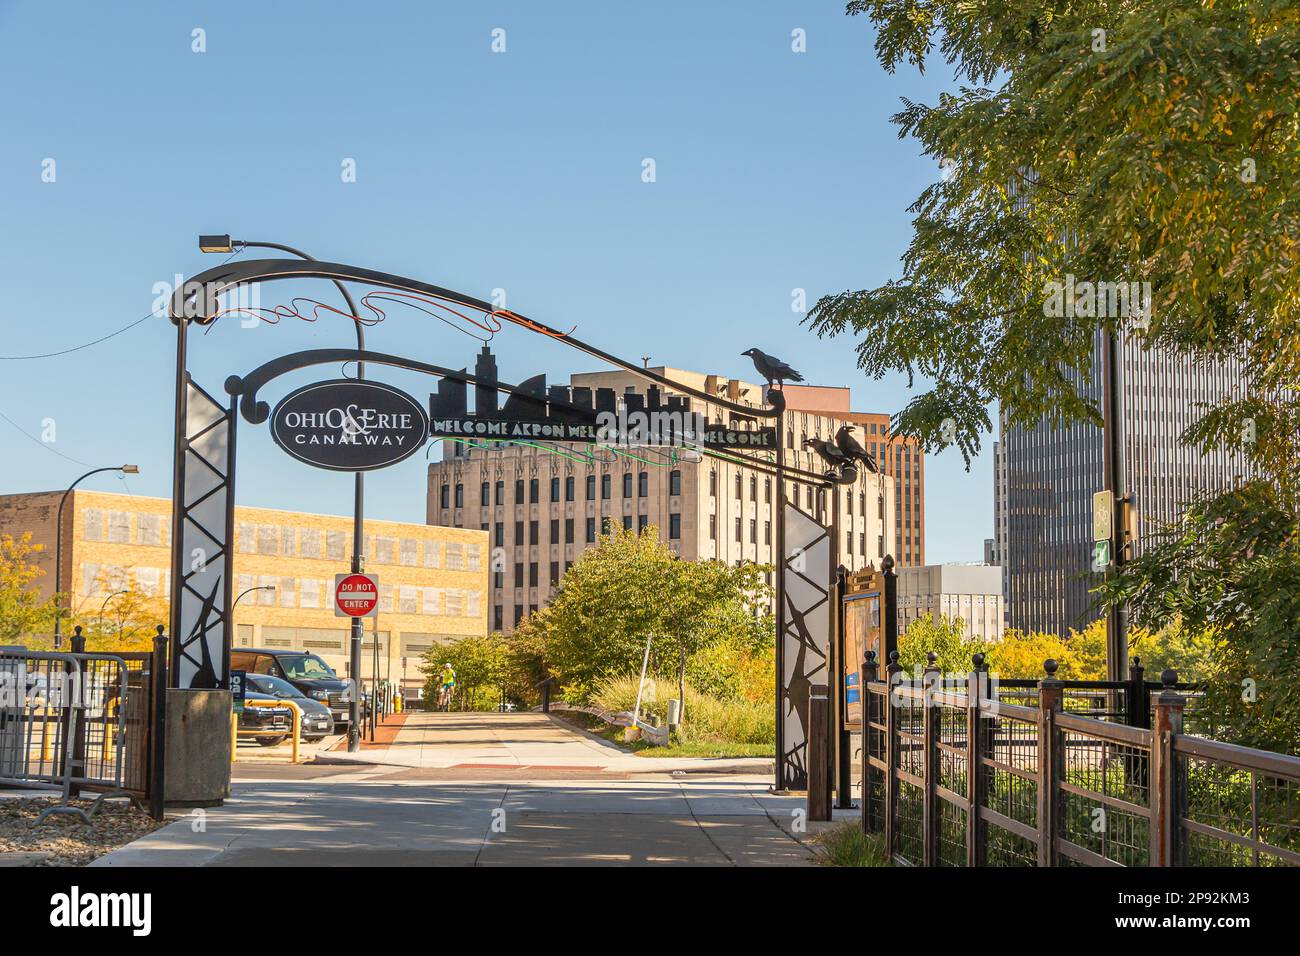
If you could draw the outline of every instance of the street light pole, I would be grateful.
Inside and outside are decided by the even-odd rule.
[[[129,593],[129,591],[124,589],[112,593],[107,596],[101,606],[101,611],[98,617],[98,621],[101,632],[103,627],[103,619],[108,604],[113,598],[120,595]]]
[[[364,625],[362,619],[353,617],[351,621],[349,667],[349,674],[352,684],[349,707],[348,752],[358,752],[360,748],[360,729],[361,657]],[[354,518],[351,572],[356,575],[364,572],[364,474],[358,471],[354,475]],[[200,245],[203,251],[232,251],[237,248],[263,248],[281,251],[311,262],[319,261],[312,256],[294,247],[274,242],[233,240],[227,237],[201,237]],[[357,306],[351,294],[343,282],[333,279],[354,320],[358,352],[365,350],[364,327],[360,321]],[[363,380],[365,376],[365,362],[357,361],[357,380]]]
[[[61,646],[62,558],[63,526],[63,514],[67,499],[78,484],[87,478],[99,473],[115,471],[125,474],[139,474],[139,468],[136,464],[119,465],[93,469],[82,475],[70,484],[61,497],[56,520],[55,577],[55,592],[56,614],[54,625],[54,650],[60,650]]]

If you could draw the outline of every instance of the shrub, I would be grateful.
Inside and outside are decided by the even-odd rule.
[[[719,741],[723,742],[769,744],[775,741],[775,706],[742,698],[724,699],[702,693],[688,683],[686,690],[685,716],[679,732],[680,739],[687,741]],[[632,712],[637,698],[638,674],[605,679],[598,684],[592,696],[593,703],[602,709],[613,712]],[[675,677],[652,677],[647,675],[646,686],[642,695],[641,710],[643,715],[654,715],[662,725],[667,720],[667,701],[677,697],[677,683]]]

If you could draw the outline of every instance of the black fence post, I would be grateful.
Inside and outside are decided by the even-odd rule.
[[[1174,690],[1178,677],[1174,670],[1166,670],[1161,673],[1162,689],[1156,700],[1154,727],[1151,731],[1149,796],[1151,816],[1149,865],[1155,867],[1172,867],[1180,857],[1180,823],[1183,813],[1181,805],[1184,789],[1180,783],[1174,744],[1177,736],[1181,734],[1185,698]]]
[[[969,806],[967,815],[966,844],[966,863],[968,867],[986,866],[987,827],[980,814],[986,798],[987,776],[982,762],[987,734],[982,714],[981,703],[985,692],[987,670],[983,653],[976,653],[973,657],[973,669],[967,678],[967,748],[966,757],[967,767],[966,794]]]
[[[887,860],[893,858],[897,845],[898,782],[897,771],[899,764],[898,711],[893,692],[903,668],[898,662],[899,654],[897,650],[891,650],[888,657],[885,714],[886,729],[884,747],[885,765],[884,792],[884,808],[885,852]]]
[[[869,685],[878,679],[878,670],[875,650],[867,649],[864,654],[860,679],[860,691],[862,722],[861,749],[861,816],[863,832],[868,834],[878,832],[881,824],[872,810],[873,778],[874,769],[871,763],[871,742],[872,730],[871,725],[872,707],[876,697],[869,690]]]
[[[1063,683],[1055,678],[1058,665],[1054,659],[1044,661],[1045,678],[1039,684],[1039,713],[1037,730],[1038,744],[1037,819],[1039,830],[1037,865],[1041,867],[1056,867],[1059,827],[1059,788],[1064,769],[1063,758],[1059,744],[1055,715],[1061,711]]]
[[[72,777],[85,775],[86,716],[88,711],[86,706],[85,695],[89,688],[88,662],[83,660],[75,670],[79,684],[78,692],[72,698],[79,703],[79,713],[70,713],[69,722],[70,736],[66,739],[67,750],[70,755],[67,759],[72,771]],[[70,642],[70,649],[73,654],[86,654],[86,639],[82,632],[82,627],[79,625],[74,628],[75,633]],[[75,797],[80,795],[80,786],[74,780],[70,785],[70,795]],[[70,665],[67,671],[74,672]]]
[[[158,625],[153,644],[150,679],[149,726],[148,734],[149,746],[148,769],[149,808],[151,817],[156,820],[164,820],[165,812],[166,701],[168,682],[168,663],[167,658],[169,642],[163,625]]]
[[[1127,722],[1129,726],[1149,729],[1151,725],[1150,718],[1150,704],[1146,689],[1143,667],[1139,656],[1134,656],[1129,667],[1129,676],[1127,681],[1126,698]]]
[[[832,817],[833,781],[833,760],[831,751],[830,700],[827,685],[814,685],[810,688],[809,701],[809,723],[806,747],[807,759],[807,813],[809,821],[829,821]]]
[[[846,656],[843,597],[846,591],[848,570],[840,564],[835,570],[832,611],[834,625],[836,670],[830,685],[832,693],[830,727],[834,742],[834,757],[836,768],[837,806],[841,809],[852,809],[852,736],[847,727],[847,694],[846,681],[849,668]],[[861,694],[863,677],[859,673],[859,693],[865,721],[865,701]],[[838,489],[832,489],[831,493],[839,495]],[[865,760],[865,743],[863,752]]]
[[[924,785],[922,803],[923,865],[929,867],[938,866],[939,812],[937,790],[938,779],[939,705],[934,696],[939,690],[940,673],[936,663],[938,655],[931,650],[927,655],[927,665],[923,673],[922,686],[923,691],[922,702],[923,737],[922,752],[923,780]]]
[[[892,660],[891,654],[897,650],[897,576],[894,559],[889,555],[884,555],[881,565],[884,582],[882,599],[883,603],[883,645],[882,652],[887,660]]]

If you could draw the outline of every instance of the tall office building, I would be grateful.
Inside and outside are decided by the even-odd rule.
[[[925,562],[924,471],[924,454],[916,437],[903,437],[891,433],[890,415],[874,413],[852,413],[848,419],[859,426],[859,438],[880,464],[884,474],[893,479],[895,486],[895,533],[891,551],[899,568],[924,566]]]
[[[1092,494],[1103,488],[1103,433],[1099,427],[1079,425],[1054,431],[1045,421],[1031,428],[1008,428],[1003,420],[1000,443],[995,448],[995,533],[1006,541],[1001,556],[1005,573],[1009,627],[1063,634],[1100,617],[1089,591],[1095,580],[1090,571]],[[1221,449],[1204,456],[1179,441],[1180,434],[1201,416],[1200,403],[1213,403],[1234,392],[1243,378],[1235,361],[1208,364],[1143,349],[1140,342],[1120,337],[1118,419],[1124,458],[1124,482],[1137,512],[1136,550],[1158,525],[1177,521],[1188,502],[1203,492],[1224,488],[1247,472],[1243,458]],[[1093,375],[1076,381],[1077,388],[1101,407],[1101,333],[1094,344]]]
[[[506,631],[551,599],[562,575],[607,527],[633,529],[655,526],[670,548],[684,558],[776,564],[776,479],[719,459],[683,449],[641,448],[622,455],[590,445],[529,441],[444,441],[443,460],[428,467],[428,523],[487,531],[492,548],[489,627]],[[881,561],[895,535],[894,481],[862,470],[856,483],[835,489],[841,495],[838,561],[853,570]],[[807,393],[787,389],[786,461],[793,466],[820,473],[826,468],[802,442],[807,438],[830,439],[849,416],[801,408]],[[621,407],[629,394],[639,408],[647,399],[647,381],[626,371],[575,374],[558,390],[569,395],[613,393]],[[722,376],[656,366],[654,372],[734,403],[761,406],[764,386]],[[830,524],[828,496],[812,483],[794,481],[788,485],[793,503]],[[690,410],[718,422],[721,409],[667,388],[654,400],[682,398]],[[496,412],[496,393],[490,389],[475,389],[475,411],[480,417]],[[475,370],[480,381],[496,379],[495,361],[485,347]],[[848,408],[848,389],[836,389],[836,402]]]

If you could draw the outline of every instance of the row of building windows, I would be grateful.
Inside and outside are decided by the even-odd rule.
[[[562,501],[571,502],[576,501],[576,480],[574,476],[561,477],[555,476],[550,479],[549,499],[553,504]],[[635,497],[649,497],[649,472],[643,471],[635,474],[628,472],[621,474],[622,498],[632,498],[635,480]],[[495,483],[481,482],[479,502],[481,507],[506,506],[504,481],[498,479]],[[514,501],[516,505],[540,503],[540,479],[532,478],[527,481],[527,493],[525,497],[525,479],[515,480]],[[445,483],[440,486],[440,508],[465,508],[465,488],[461,482],[453,486]],[[599,478],[600,498],[607,501],[612,497],[613,475],[603,473]],[[585,476],[585,500],[592,501],[597,497],[597,474]],[[669,495],[678,497],[681,493],[681,471],[674,470],[669,473]]]
[[[247,522],[240,522],[236,528],[236,551],[240,553],[341,561],[350,558],[351,536],[346,532]],[[378,535],[365,535],[365,554],[377,564],[475,571],[481,570],[482,550],[478,543],[443,542]],[[82,510],[83,539],[87,541],[162,546],[169,544],[170,519],[163,515],[91,508]]]
[[[241,523],[237,526],[236,551],[242,553],[342,561],[350,557],[351,537],[347,532],[288,527],[266,524]],[[482,568],[482,547],[477,543],[445,542],[367,534],[364,538],[364,553],[377,564],[476,571]]]
[[[380,613],[461,617],[477,617],[480,613],[481,592],[474,589],[427,587],[412,585],[389,585],[381,582],[378,607]],[[334,582],[320,579],[265,575],[236,574],[236,595],[257,587],[243,601],[267,607],[314,609],[329,608]]]
[[[564,518],[562,524],[560,519],[551,519],[549,523],[549,545],[575,544],[575,518]],[[514,522],[514,546],[537,546],[541,544],[539,520],[531,520],[526,523],[520,520]],[[490,526],[486,523],[482,524],[481,530],[490,531],[494,547],[505,547],[505,522],[496,522]],[[681,538],[681,514],[674,512],[669,515],[668,537],[673,540]],[[595,543],[597,538],[597,518],[593,516],[585,519],[584,543]],[[601,533],[606,534],[615,529],[614,518],[601,515],[600,522]],[[649,527],[648,515],[642,514],[637,516],[635,529],[639,532]],[[623,530],[633,530],[633,517],[625,514],[622,518]]]

